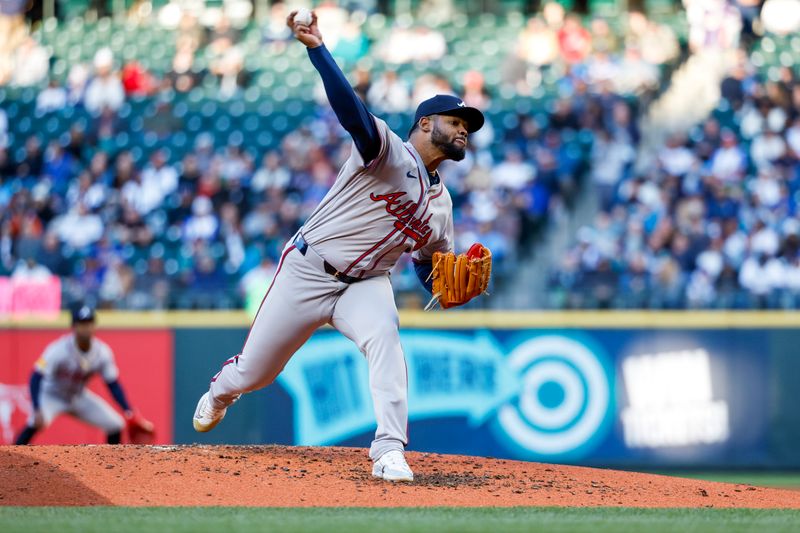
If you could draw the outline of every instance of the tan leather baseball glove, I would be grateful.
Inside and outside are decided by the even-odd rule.
[[[433,269],[431,273],[433,292],[433,297],[430,303],[426,306],[426,310],[432,308],[437,302],[444,309],[465,304],[473,298],[486,292],[491,274],[492,262],[492,256],[489,249],[476,242],[467,252],[457,256],[452,252],[444,253],[436,251],[433,255]]]

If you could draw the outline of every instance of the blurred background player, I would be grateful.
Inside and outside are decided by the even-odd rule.
[[[153,424],[134,413],[117,378],[119,374],[111,348],[104,342],[94,337],[95,325],[95,313],[92,307],[83,305],[72,310],[72,333],[64,335],[47,346],[35,365],[30,380],[30,392],[33,409],[26,426],[16,440],[17,445],[27,445],[37,432],[48,427],[59,414],[69,414],[89,424],[101,428],[106,434],[108,444],[120,444],[123,430],[128,426],[132,434],[153,432]],[[87,389],[84,385],[97,373],[101,375],[113,397],[125,414],[125,419],[99,396]]]

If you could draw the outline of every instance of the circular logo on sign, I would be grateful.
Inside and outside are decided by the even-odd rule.
[[[499,408],[497,423],[516,448],[521,448],[526,455],[543,456],[580,456],[604,433],[612,414],[611,374],[606,368],[605,359],[582,343],[563,335],[544,335],[523,343],[512,352],[506,362],[520,376],[521,390],[518,399]]]

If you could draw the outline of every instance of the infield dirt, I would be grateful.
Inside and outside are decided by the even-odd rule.
[[[409,506],[574,506],[800,508],[800,492],[600,469],[482,458],[409,452],[406,457],[416,476],[413,483],[395,484],[372,478],[366,450],[353,448],[262,446],[102,446],[0,446],[0,505],[27,506],[75,506],[98,505],[140,506],[258,506],[283,507],[306,506]]]

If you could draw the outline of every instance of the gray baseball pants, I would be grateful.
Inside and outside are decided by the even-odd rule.
[[[125,421],[112,407],[99,396],[88,389],[85,389],[73,398],[68,400],[44,391],[40,395],[40,412],[42,416],[42,425],[37,427],[33,412],[29,417],[28,426],[43,429],[49,426],[57,416],[63,413],[69,414],[93,426],[100,428],[107,434],[122,431],[125,426]]]
[[[285,249],[272,284],[259,309],[240,355],[228,360],[211,382],[210,398],[217,408],[228,407],[241,394],[268,386],[276,379],[294,353],[306,342],[314,331],[325,324],[330,324],[355,343],[368,361],[370,387],[377,424],[375,437],[370,448],[370,458],[375,461],[388,451],[403,450],[407,442],[407,370],[399,336],[399,320],[389,276],[384,275],[349,284],[341,282],[320,269],[310,248],[304,257],[292,244]]]

